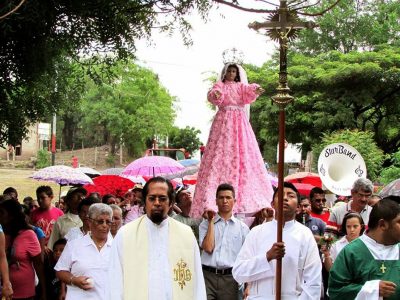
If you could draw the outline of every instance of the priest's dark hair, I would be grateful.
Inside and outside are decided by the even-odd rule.
[[[220,184],[217,188],[216,194],[216,198],[218,198],[218,193],[221,191],[231,191],[234,199],[235,197],[235,191],[233,186],[227,183],[224,183]]]
[[[365,229],[365,225],[363,220],[360,214],[356,212],[348,212],[344,217],[342,222],[341,229],[341,233],[343,236],[347,235],[347,228],[346,230],[347,221],[352,218],[357,218],[359,221],[361,225],[361,229],[360,234],[361,236],[363,234]]]
[[[168,193],[169,203],[170,205],[174,204],[175,200],[175,192],[172,183],[167,179],[163,177],[159,176],[155,177],[154,177],[147,181],[142,191],[143,199],[145,200],[147,197],[149,189],[149,185],[152,183],[166,183],[168,186],[168,190],[167,195]]]
[[[288,182],[284,182],[283,185],[284,187],[292,189],[296,194],[297,198],[298,203],[299,202],[301,197],[300,198],[300,194],[297,189],[293,184],[294,183]],[[277,195],[279,189],[278,188],[274,191],[271,204],[274,202],[275,196],[276,195]]]
[[[400,213],[400,207],[399,203],[396,202],[391,199],[391,197],[386,197],[374,205],[369,216],[368,229],[375,229],[377,228],[379,224],[379,220],[383,219],[384,220],[388,222],[390,222],[397,217]]]

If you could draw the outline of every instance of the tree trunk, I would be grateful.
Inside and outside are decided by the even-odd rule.
[[[74,138],[76,125],[74,121],[73,117],[67,116],[69,115],[65,115],[63,116],[64,126],[62,132],[64,142],[67,149],[72,149],[74,141]]]

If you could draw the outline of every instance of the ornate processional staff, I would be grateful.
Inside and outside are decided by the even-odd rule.
[[[254,22],[248,25],[251,29],[258,30],[262,29],[266,30],[266,34],[272,39],[279,42],[280,58],[279,83],[277,90],[277,94],[272,97],[273,102],[277,104],[279,108],[279,140],[278,163],[278,213],[277,242],[282,242],[283,220],[283,187],[285,128],[285,107],[295,99],[289,94],[290,90],[288,86],[287,71],[287,56],[288,42],[296,38],[298,31],[304,28],[315,28],[314,22],[306,22],[299,19],[298,15],[315,16],[322,15],[337,5],[342,0],[332,0],[327,7],[316,13],[307,13],[302,10],[321,4],[320,1],[312,1],[280,0],[280,5],[274,10],[267,10],[242,7],[237,1],[213,0],[216,2],[236,8],[245,11],[256,13],[270,13],[267,23]],[[276,274],[276,300],[281,300],[282,259],[280,257],[277,261]],[[268,1],[264,1],[264,3],[275,5]]]
[[[315,28],[314,22],[304,22],[300,20],[295,9],[290,9],[287,4],[287,0],[280,0],[280,6],[276,11],[270,15],[269,21],[263,23],[255,22],[249,24],[249,27],[256,30],[262,29],[266,29],[269,36],[274,40],[279,40],[280,59],[279,82],[277,89],[277,94],[272,97],[273,102],[279,106],[279,140],[278,163],[278,197],[277,242],[282,242],[283,220],[283,200],[284,156],[285,132],[285,107],[295,99],[289,94],[290,90],[288,86],[287,71],[287,56],[288,42],[296,38],[299,30],[305,28]],[[282,263],[282,258],[277,259],[276,274],[276,299],[281,300]],[[339,2],[338,0],[335,5]]]
[[[287,52],[289,40],[295,38],[298,31],[303,28],[312,28],[315,26],[310,22],[301,22],[298,18],[296,12],[288,9],[287,0],[281,0],[279,8],[276,12],[270,15],[270,21],[262,23],[255,22],[249,25],[249,27],[256,30],[262,29],[267,29],[268,35],[273,39],[279,41],[280,49],[280,59],[279,82],[276,95],[272,97],[273,102],[279,106],[279,140],[278,163],[278,189],[277,242],[282,242],[283,220],[283,200],[284,156],[285,130],[285,107],[295,99],[289,94],[290,90],[288,86],[287,73]],[[276,268],[276,300],[281,299],[282,258],[278,258]]]

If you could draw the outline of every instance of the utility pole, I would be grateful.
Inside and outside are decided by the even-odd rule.
[[[56,113],[54,113],[53,116],[52,126],[51,143],[52,161],[52,166],[56,165],[55,164],[56,145]]]

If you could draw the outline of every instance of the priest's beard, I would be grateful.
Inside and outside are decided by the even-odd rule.
[[[150,215],[150,219],[153,223],[158,224],[159,224],[167,217],[165,216],[160,212],[156,212],[152,211]]]

